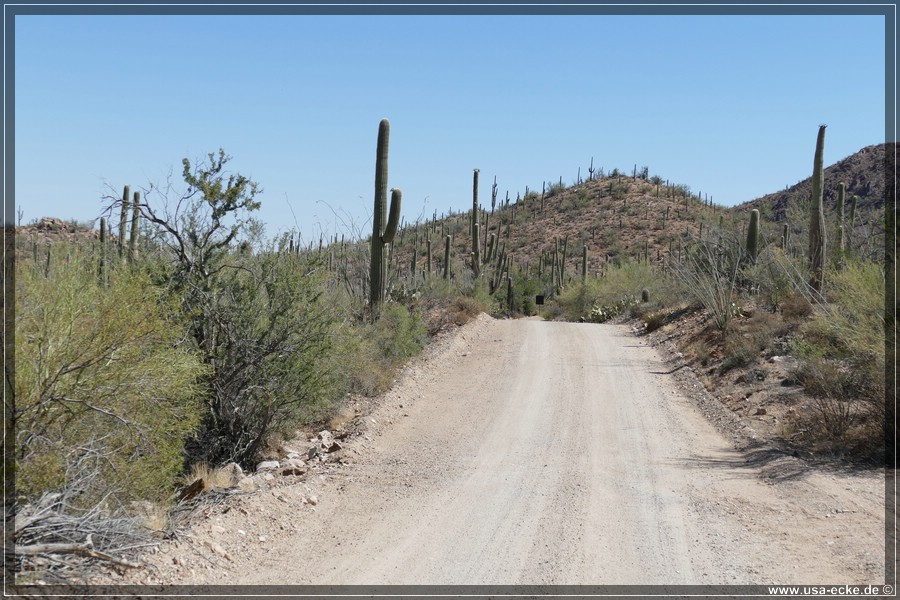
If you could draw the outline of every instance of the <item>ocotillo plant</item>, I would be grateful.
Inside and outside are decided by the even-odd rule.
[[[375,312],[384,299],[384,277],[385,273],[384,256],[385,246],[391,243],[396,235],[399,219],[401,200],[401,190],[393,189],[389,215],[387,217],[388,159],[390,124],[388,119],[382,119],[379,125],[376,154],[375,193],[374,203],[373,230],[371,241],[370,285],[370,306]]]
[[[759,226],[759,220],[760,214],[758,209],[752,209],[750,216],[750,222],[747,232],[746,249],[751,261],[756,261],[758,254]]]
[[[810,210],[809,245],[808,257],[811,276],[810,284],[817,292],[821,292],[824,281],[824,272],[826,245],[826,236],[823,201],[824,176],[823,161],[824,140],[826,125],[820,125],[817,139],[812,180],[812,200]]]
[[[126,234],[128,215],[128,204],[130,197],[130,186],[126,185],[125,184],[123,194],[120,214],[119,229],[119,234],[117,242],[118,254],[120,260],[125,260],[125,250]]]

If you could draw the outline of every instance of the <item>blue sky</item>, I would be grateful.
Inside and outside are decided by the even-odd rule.
[[[570,184],[591,162],[607,170],[649,166],[649,171],[733,206],[809,177],[818,124],[828,124],[824,162],[829,164],[885,139],[885,57],[883,17],[862,16],[83,16],[16,16],[15,52],[16,200],[26,222],[44,216],[92,220],[101,213],[104,194],[164,181],[170,170],[179,184],[182,158],[195,159],[222,148],[233,157],[231,168],[258,181],[262,188],[260,217],[269,235],[297,228],[307,241],[325,233],[368,233],[373,202],[375,142],[379,120],[386,116],[392,123],[389,186],[402,189],[405,220],[471,206],[472,168],[480,168],[480,201],[489,206],[491,182],[496,174],[501,199],[559,178]]]

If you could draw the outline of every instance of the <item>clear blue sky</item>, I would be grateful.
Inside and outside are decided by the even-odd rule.
[[[390,186],[402,189],[405,220],[471,206],[472,169],[480,168],[480,204],[490,206],[490,186],[496,174],[501,199],[552,180],[574,181],[580,166],[584,176],[593,155],[595,167],[630,169],[636,164],[730,206],[785,187],[809,176],[818,124],[828,124],[824,162],[829,165],[868,145],[885,142],[885,55],[883,17],[845,16],[17,16],[15,52],[16,200],[27,222],[45,215],[90,221],[102,212],[102,195],[165,180],[171,168],[178,184],[182,158],[195,159],[222,148],[233,157],[232,169],[258,181],[263,189],[261,217],[270,236],[297,227],[308,241],[324,232],[369,231],[373,200],[375,144],[379,119],[391,119]]]

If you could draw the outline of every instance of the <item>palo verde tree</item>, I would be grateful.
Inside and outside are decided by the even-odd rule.
[[[325,269],[316,256],[296,256],[259,243],[260,225],[249,215],[259,208],[259,184],[242,175],[226,171],[230,158],[222,150],[195,164],[184,158],[182,175],[187,190],[179,195],[171,183],[164,188],[150,187],[139,207],[162,257],[162,265],[155,270],[158,283],[177,296],[188,324],[190,342],[210,371],[205,381],[206,414],[194,439],[188,441],[188,462],[203,461],[216,464],[232,460],[251,467],[269,434],[286,429],[329,396],[330,379],[324,364],[329,352],[330,311],[320,300]],[[249,241],[256,243],[258,252],[241,252],[238,246]]]

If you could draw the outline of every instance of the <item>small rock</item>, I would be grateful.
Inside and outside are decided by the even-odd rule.
[[[267,537],[265,536],[258,536],[258,541],[261,542],[265,542],[267,541]]]
[[[342,449],[341,444],[336,441],[332,441],[327,447],[323,443],[323,448],[326,453],[330,453],[335,452]]]
[[[239,484],[239,483],[245,475],[241,467],[236,463],[233,462],[226,465],[221,469],[222,473],[228,476],[229,480],[227,487],[233,487]]]
[[[317,455],[319,451],[319,450],[318,446],[313,446],[308,450],[307,455],[308,459],[310,460],[314,459]]]
[[[237,487],[241,492],[250,492],[255,491],[257,487],[255,481],[250,477],[245,477],[238,482]]]
[[[266,481],[271,481],[275,479],[275,477],[271,472],[267,472],[263,475],[263,479]]]
[[[306,467],[296,466],[285,466],[281,471],[281,476],[298,476],[302,475],[306,473]]]
[[[761,407],[757,407],[755,411],[754,410],[754,415],[764,415],[767,413],[766,409],[765,409]]]
[[[311,495],[313,496],[310,496],[306,499],[309,504],[314,506],[317,505],[318,501],[316,495]]]
[[[233,560],[229,553],[217,543],[207,540],[203,544],[216,554],[225,558],[230,561]]]
[[[272,460],[273,461],[263,461],[257,465],[257,471],[270,470],[278,469],[280,466],[280,462]]]

